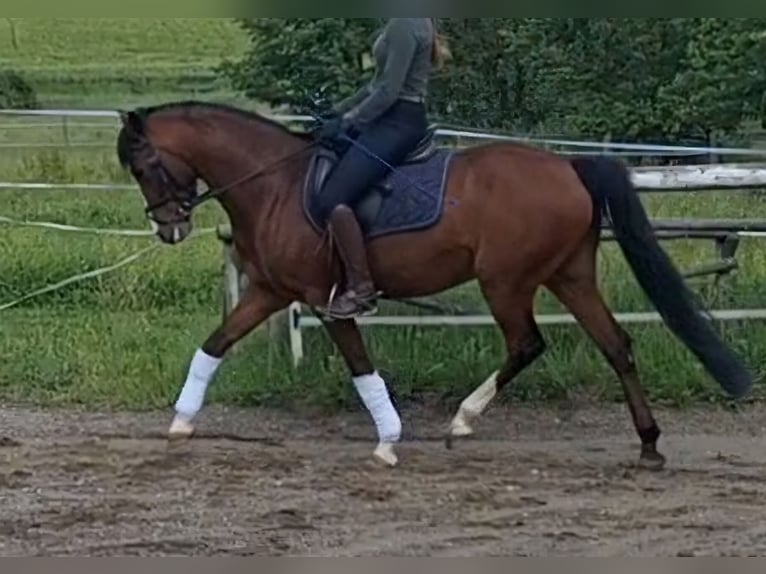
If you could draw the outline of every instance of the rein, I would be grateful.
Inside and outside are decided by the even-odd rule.
[[[251,180],[254,180],[265,175],[271,170],[292,159],[297,157],[307,151],[316,146],[318,142],[313,142],[292,153],[287,155],[261,169],[255,171],[227,185],[217,189],[209,190],[202,194],[191,199],[191,210],[206,202],[222,195],[236,186]]]
[[[260,168],[224,186],[218,188],[210,189],[199,195],[195,195],[190,198],[178,198],[175,193],[171,193],[169,197],[146,207],[145,212],[148,214],[157,209],[172,202],[177,202],[184,217],[191,215],[192,211],[201,205],[228,192],[233,188],[243,183],[257,179],[264,176],[271,170],[301,155],[315,146],[319,143],[315,141],[301,148],[295,152],[289,154],[263,168]],[[160,166],[166,177],[169,176],[176,184],[176,191],[181,190],[183,186],[178,185],[170,172],[161,163]]]
[[[271,170],[304,153],[319,144],[317,140],[311,143],[292,153],[262,168],[256,170],[222,187],[208,190],[200,195],[196,194],[196,187],[193,191],[194,195],[188,198],[179,198],[175,193],[171,193],[169,197],[146,207],[145,212],[151,219],[153,211],[175,201],[183,218],[188,218],[194,209],[212,199],[219,197],[238,185],[264,176]],[[371,150],[346,134],[340,134],[339,139],[357,148],[370,157],[381,163],[393,173],[397,173],[408,181],[409,185],[421,192],[433,198],[429,192],[416,182],[404,174],[397,167],[390,164]],[[175,191],[184,191],[184,186],[179,185],[171,173],[159,162],[163,178],[167,180],[168,178],[174,183]],[[311,113],[315,120],[320,123],[324,121],[322,116]]]

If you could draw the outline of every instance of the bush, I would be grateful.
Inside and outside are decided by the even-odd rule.
[[[0,107],[8,109],[32,109],[38,107],[36,92],[28,82],[18,73],[12,70],[0,70]]]

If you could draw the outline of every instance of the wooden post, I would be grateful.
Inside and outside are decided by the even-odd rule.
[[[248,280],[242,269],[241,260],[233,243],[230,227],[222,225],[217,228],[217,235],[223,246],[223,272],[224,302],[223,309],[224,317],[228,316],[240,301],[243,293],[247,287]],[[288,308],[273,315],[263,324],[258,327],[256,331],[266,330],[272,341],[287,342],[290,337],[290,312]]]
[[[223,293],[224,297],[223,312],[224,318],[229,315],[239,302],[242,294],[242,287],[240,263],[228,229],[224,226],[219,226],[217,230],[217,235],[222,244],[223,250]]]
[[[223,251],[223,321],[228,316],[239,303],[248,280],[241,270],[241,263],[230,235],[225,228],[219,226],[217,236],[222,243]],[[237,352],[239,345],[234,345],[230,351],[233,354]]]
[[[302,309],[300,303],[294,303],[290,306],[288,320],[290,345],[293,362],[293,367],[297,368],[303,359],[304,355],[302,336],[300,321]]]
[[[234,261],[235,257],[233,246],[229,243],[224,242],[223,247],[224,271],[223,275],[224,281],[224,307],[223,309],[224,317],[228,316],[237,305],[241,298],[241,293],[239,277],[239,272]]]
[[[731,271],[738,269],[738,263],[736,259],[736,254],[741,242],[739,235],[735,233],[729,233],[723,236],[720,236],[715,239],[717,249],[722,262],[730,262],[733,268],[723,273],[718,273],[714,279],[714,284],[716,288],[720,287],[721,281],[725,275],[729,275]]]
[[[750,164],[715,164],[688,166],[674,166],[665,168],[651,167],[638,167],[630,169],[632,181],[638,190],[642,191],[665,192],[675,192],[685,190],[708,190],[759,188],[766,186],[766,166],[762,163],[752,163]]]
[[[724,236],[716,238],[716,243],[721,259],[733,259],[736,255],[736,253],[740,245],[740,237],[735,233],[729,233]]]
[[[716,280],[725,275],[727,275],[738,268],[738,264],[736,260],[732,259],[727,260],[717,261],[700,265],[684,272],[682,276],[686,279],[690,279],[714,275]]]
[[[270,338],[272,342],[285,342],[289,340],[290,326],[290,308],[287,308],[272,315],[267,321],[266,326]]]

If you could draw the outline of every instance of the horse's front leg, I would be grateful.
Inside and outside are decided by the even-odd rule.
[[[241,300],[217,330],[213,332],[193,357],[184,386],[175,405],[176,414],[169,431],[169,440],[181,440],[190,438],[194,431],[192,421],[202,408],[207,389],[229,349],[272,315],[288,306],[289,302],[279,297],[266,288],[250,283]]]
[[[374,368],[356,323],[352,320],[340,320],[323,323],[331,338],[342,354],[352,375],[354,386],[362,401],[369,412],[376,426],[379,442],[374,454],[375,458],[386,465],[394,467],[399,461],[394,451],[394,445],[399,442],[402,428],[400,417],[390,398],[385,382]]]

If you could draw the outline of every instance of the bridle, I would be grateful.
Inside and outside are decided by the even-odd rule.
[[[192,214],[193,210],[206,202],[223,195],[235,187],[243,183],[257,179],[266,175],[272,170],[285,163],[301,155],[315,146],[320,142],[315,141],[263,167],[253,171],[241,177],[222,187],[210,189],[199,195],[196,185],[197,176],[190,185],[181,184],[164,164],[157,153],[147,162],[150,173],[149,177],[157,177],[162,185],[162,189],[170,189],[163,198],[146,206],[145,213],[149,219],[160,225],[170,225],[188,221]],[[161,220],[153,213],[158,209],[172,203],[178,204],[177,214],[181,217],[177,220]]]
[[[192,182],[187,185],[180,184],[170,171],[163,163],[156,149],[152,158],[147,162],[153,177],[156,173],[165,189],[170,188],[169,195],[145,207],[145,213],[149,219],[160,225],[175,224],[188,221],[194,209],[210,200],[222,196],[233,188],[243,183],[257,179],[266,175],[272,170],[310,150],[321,143],[318,139],[314,139],[311,143],[292,153],[262,168],[255,170],[236,180],[222,187],[210,189],[199,195],[196,184],[198,178],[195,176]],[[180,220],[170,221],[162,221],[157,218],[153,211],[172,203],[177,203]],[[309,106],[317,113],[311,113],[315,122],[314,130],[324,121],[319,103],[315,99],[309,98]]]

